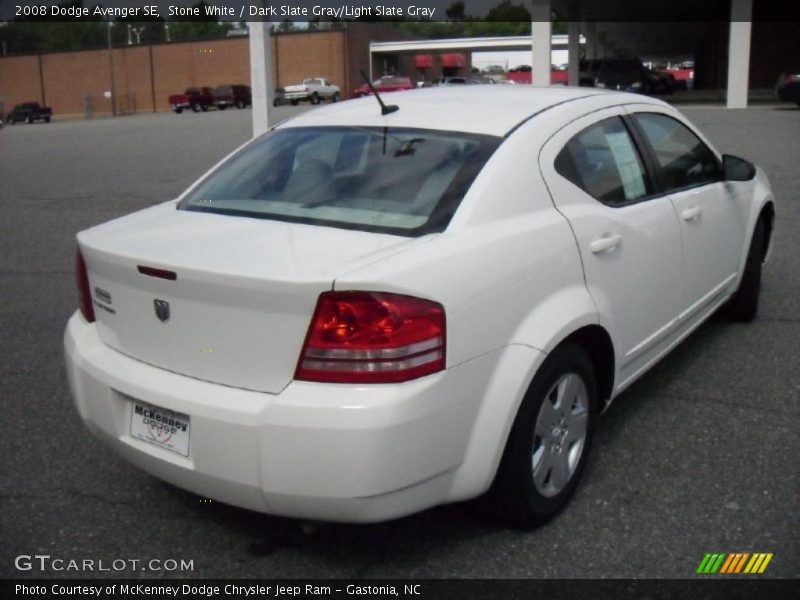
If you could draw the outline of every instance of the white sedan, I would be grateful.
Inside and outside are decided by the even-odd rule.
[[[677,110],[653,98],[591,89],[477,86],[418,90],[389,98],[400,109],[383,111],[373,97],[316,109],[283,123],[229,155],[178,198],[79,233],[77,273],[82,305],[67,324],[65,340],[69,379],[77,410],[92,432],[135,465],[175,485],[235,506],[297,518],[357,522],[379,521],[489,493],[502,519],[524,528],[551,518],[570,498],[586,465],[596,418],[610,402],[721,306],[732,319],[753,320],[774,217],[774,200],[765,174],[746,161],[719,153]]]

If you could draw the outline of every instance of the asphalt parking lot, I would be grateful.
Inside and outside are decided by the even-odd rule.
[[[3,301],[0,307],[0,577],[92,576],[88,573],[15,570],[14,556],[40,554],[67,559],[192,559],[192,572],[95,573],[101,575],[209,577],[427,577],[464,578],[691,577],[706,552],[771,552],[775,555],[763,577],[800,577],[800,486],[800,343],[800,111],[787,105],[730,111],[714,108],[682,109],[721,150],[754,160],[768,173],[778,203],[772,258],[764,272],[761,311],[753,324],[707,323],[626,393],[601,420],[591,461],[574,501],[555,521],[530,533],[510,532],[484,517],[471,503],[439,508],[394,522],[366,526],[324,525],[306,533],[285,521],[209,502],[145,475],[109,452],[87,432],[71,405],[62,358],[62,330],[78,303],[73,274],[75,232],[172,197],[250,135],[250,110],[171,115],[167,114],[15,126],[0,130],[0,277]],[[280,108],[286,116],[299,109]]]

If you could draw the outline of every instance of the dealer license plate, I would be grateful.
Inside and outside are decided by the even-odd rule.
[[[131,406],[131,436],[183,456],[189,456],[190,431],[190,416],[137,401],[132,401]]]

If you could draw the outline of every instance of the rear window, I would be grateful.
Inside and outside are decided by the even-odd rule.
[[[181,202],[179,209],[227,214],[413,236],[444,230],[473,180],[502,140],[493,136],[404,128],[306,127],[280,129],[267,134],[232,157]]]

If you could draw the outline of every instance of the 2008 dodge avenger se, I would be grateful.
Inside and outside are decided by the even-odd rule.
[[[719,154],[679,112],[662,102],[637,95],[580,88],[504,88],[413,90],[390,97],[399,109],[381,110],[374,97],[332,105],[288,120],[231,154],[177,199],[79,233],[76,275],[82,304],[68,323],[65,340],[69,379],[78,412],[92,431],[135,465],[175,485],[233,505],[289,517],[356,522],[384,520],[489,492],[500,517],[526,528],[553,516],[570,498],[586,464],[596,417],[611,401],[720,307],[733,319],[747,321],[756,316],[762,263],[766,260],[774,217],[773,198],[764,172],[740,158]]]

